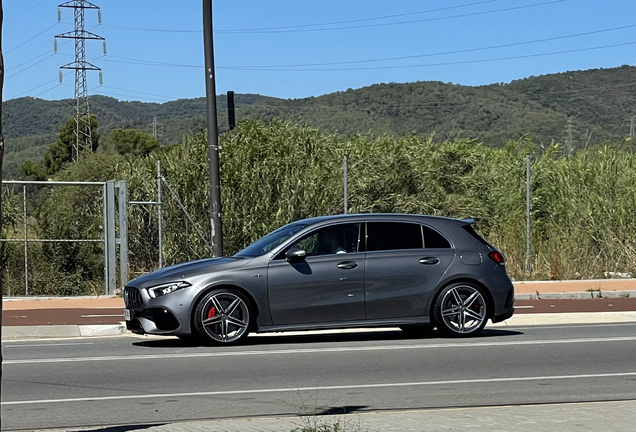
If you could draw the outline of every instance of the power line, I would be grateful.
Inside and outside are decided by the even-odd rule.
[[[27,67],[13,74],[6,78],[6,80],[8,80],[16,76],[33,67],[56,55],[55,51],[39,61],[35,63],[34,63]]]
[[[36,8],[40,5],[44,3],[49,0],[41,0],[35,4],[23,10],[22,11],[12,15],[12,18],[23,15],[25,13],[31,11],[31,10]]]
[[[550,52],[524,55],[502,57],[485,59],[446,62],[423,64],[410,65],[390,66],[364,67],[354,68],[337,68],[297,69],[271,68],[252,68],[218,67],[221,69],[250,71],[299,72],[312,72],[335,71],[349,71],[372,70],[400,69],[407,68],[416,68],[440,66],[444,66],[482,63],[530,58],[556,55],[605,49],[634,45],[636,42],[625,42],[627,43],[613,44],[600,46]]]
[[[476,12],[442,17],[430,18],[389,23],[368,24],[356,26],[346,26],[318,29],[300,29],[278,30],[259,30],[255,29],[229,30],[218,30],[217,33],[247,33],[252,34],[273,33],[287,33],[316,32],[355,29],[380,27],[438,21],[477,16],[481,16],[496,13],[518,10],[566,2],[571,0],[552,0],[549,1],[527,5],[504,8],[487,11]]]
[[[482,1],[434,9],[390,15],[341,21],[336,21],[323,23],[307,24],[291,26],[272,27],[244,29],[236,29],[222,30],[228,32],[255,31],[283,30],[288,29],[294,29],[311,27],[335,25],[356,23],[359,22],[364,22],[387,19],[431,13],[463,8],[473,6],[502,1],[503,0],[489,0],[485,1]]]
[[[50,88],[32,97],[37,98],[42,95],[62,85],[63,84],[57,83],[57,84]]]
[[[170,96],[154,94],[152,93],[141,92],[130,90],[115,87],[104,85],[102,87],[125,92],[136,94],[151,96],[153,96],[166,99],[167,100],[171,100],[178,99],[178,98]]]
[[[535,54],[499,58],[420,65],[388,66],[357,68],[337,68],[299,69],[305,67],[368,63],[412,59],[466,53],[499,49],[554,41],[634,28],[636,24],[573,34],[513,43],[433,53],[420,54],[398,57],[383,58],[337,62],[280,65],[218,66],[219,69],[252,71],[261,70],[286,71],[317,71],[348,70],[364,70],[387,69],[422,67],[496,61],[529,57],[543,56],[602,49],[634,44],[633,43],[617,44],[604,46]],[[203,65],[163,62],[118,56],[110,56],[105,62],[151,66],[191,68],[202,69]],[[285,69],[287,68],[300,68],[298,69]]]
[[[466,49],[442,52],[394,57],[347,61],[303,64],[271,65],[239,66],[225,66],[239,68],[243,67],[264,68],[289,67],[301,67],[322,66],[348,64],[353,64],[379,62],[411,59],[418,58],[457,54],[482,51],[505,48],[553,41],[579,37],[622,30],[636,27],[636,24],[623,26],[573,34],[513,43]]]
[[[348,20],[317,23],[288,26],[256,28],[218,30],[215,32],[233,32],[256,31],[283,30],[334,25],[347,24],[403,17],[443,11],[497,2],[504,0],[487,0],[482,1],[441,8],[398,14]],[[135,31],[163,32],[182,33],[202,33],[202,30],[161,29],[131,27],[121,26],[111,26],[107,25],[103,27],[113,29]]]
[[[60,23],[56,23],[39,33],[27,40],[18,45],[11,49],[5,52],[5,54],[8,54],[17,49],[28,43],[52,29]]]
[[[501,0],[490,0],[444,8],[380,17],[325,23],[307,24],[303,25],[279,27],[234,29],[225,29],[215,30],[215,33],[231,34],[236,33],[256,34],[267,33],[287,33],[310,32],[356,29],[389,26],[438,21],[497,13],[530,8],[566,2],[572,0],[553,0],[527,5],[504,8],[442,17],[385,23],[369,24],[357,26],[346,26],[327,28],[305,28],[311,27],[341,24],[383,19],[395,17],[420,14],[490,3]],[[196,33],[200,34],[201,30],[172,29],[162,28],[145,28],[125,26],[105,26],[102,27],[119,30],[136,31],[171,33]]]

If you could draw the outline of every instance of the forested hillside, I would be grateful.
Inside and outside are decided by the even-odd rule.
[[[601,144],[609,140],[618,142],[629,134],[629,117],[636,114],[636,67],[624,66],[619,68],[587,70],[527,78],[509,83],[474,87],[435,82],[378,84],[355,90],[351,89],[318,97],[288,100],[255,95],[236,95],[238,120],[250,118],[270,120],[276,117],[318,128],[322,132],[346,135],[357,133],[385,134],[393,136],[416,135],[420,137],[435,136],[438,141],[463,137],[474,138],[487,146],[500,147],[510,140],[526,135],[540,143],[564,142],[567,122],[571,121],[573,147]],[[184,136],[201,131],[205,126],[205,102],[203,98],[178,100],[165,103],[122,102],[110,97],[92,96],[91,111],[97,115],[102,136],[114,128],[134,128],[150,133],[153,118],[157,118],[160,144],[182,143]],[[21,162],[28,159],[41,160],[41,156],[55,139],[57,130],[72,113],[73,100],[49,101],[30,98],[20,98],[5,102],[4,119],[7,141],[6,178],[18,175]],[[220,125],[226,125],[226,98],[222,95],[219,99]]]

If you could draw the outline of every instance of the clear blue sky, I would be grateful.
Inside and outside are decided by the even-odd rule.
[[[314,96],[378,83],[435,80],[471,85],[505,82],[534,75],[636,63],[636,2],[631,0],[280,0],[213,0],[218,94],[228,90],[287,98]],[[87,57],[103,70],[104,86],[100,87],[97,73],[88,73],[90,93],[109,95],[119,99],[163,102],[174,99],[204,96],[202,5],[201,0],[93,0],[102,10],[102,25],[97,27],[97,12],[86,11],[87,29],[107,38],[108,54],[102,58],[102,44],[95,41],[87,41]],[[59,66],[73,61],[73,42],[60,41],[57,55],[53,53],[54,35],[73,30],[73,10],[62,9],[62,23],[57,23],[57,6],[63,0],[4,0],[5,20],[3,47],[7,67],[4,100],[25,96],[53,99],[72,98],[74,75],[68,72],[62,85],[57,85]],[[516,45],[491,49],[474,50],[512,44]]]

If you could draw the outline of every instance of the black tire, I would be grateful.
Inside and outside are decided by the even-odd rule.
[[[488,320],[491,313],[487,295],[481,287],[473,283],[467,282],[461,282],[452,284],[444,288],[439,294],[435,302],[433,314],[435,325],[442,335],[452,337],[469,337],[478,335],[482,331]],[[479,319],[475,319],[478,315]]]
[[[248,335],[253,323],[253,314],[250,301],[241,293],[232,289],[216,289],[205,295],[199,302],[195,310],[193,320],[194,328],[203,343],[210,345],[229,345],[241,343]]]
[[[410,335],[418,337],[424,337],[435,327],[431,324],[422,324],[420,325],[410,325],[400,326],[401,330]]]

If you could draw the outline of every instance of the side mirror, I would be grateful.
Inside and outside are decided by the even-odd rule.
[[[293,247],[287,251],[285,255],[286,257],[286,261],[291,263],[296,262],[302,261],[305,259],[307,255],[305,250],[299,247]]]

